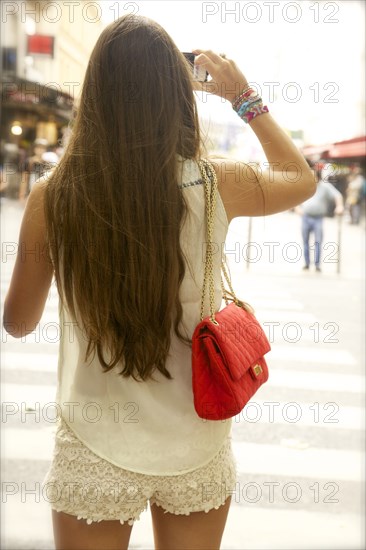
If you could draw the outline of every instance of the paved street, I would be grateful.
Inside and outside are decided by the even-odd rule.
[[[353,550],[365,548],[364,519],[364,408],[365,386],[364,359],[364,226],[350,226],[344,218],[341,229],[341,253],[339,257],[339,228],[337,219],[325,219],[322,273],[303,271],[299,217],[293,213],[283,213],[264,219],[253,219],[250,237],[253,246],[248,247],[249,223],[247,219],[237,219],[231,224],[226,246],[233,283],[238,295],[253,305],[259,320],[264,324],[272,346],[268,359],[270,378],[245,409],[233,422],[233,445],[238,471],[238,481],[222,543],[222,550],[283,549],[306,550]],[[2,490],[2,521],[1,548],[8,550],[53,549],[52,529],[49,506],[39,489],[52,457],[54,425],[42,416],[46,404],[55,401],[58,344],[57,323],[57,296],[53,287],[38,331],[21,342],[2,332]],[[2,303],[8,286],[14,260],[22,209],[15,201],[3,201],[2,206]],[[135,525],[131,537],[130,549],[149,550],[153,548],[151,522],[148,510]]]

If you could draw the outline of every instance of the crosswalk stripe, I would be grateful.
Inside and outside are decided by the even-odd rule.
[[[2,370],[12,370],[14,371],[18,369],[22,371],[33,371],[35,370],[41,372],[56,372],[58,363],[58,353],[55,349],[55,353],[44,353],[36,354],[16,352],[6,352],[2,354]]]
[[[365,376],[333,373],[332,374],[313,371],[296,371],[277,369],[273,368],[269,379],[267,383],[272,386],[283,388],[297,388],[305,390],[336,392],[365,393]]]
[[[50,385],[41,385],[4,383],[2,386],[2,404],[7,403],[14,403],[18,404],[25,403],[30,406],[37,403],[41,406],[50,402],[54,402],[56,393],[56,386]]]
[[[291,401],[263,401],[254,397],[240,413],[233,418],[233,427],[243,423],[252,424],[289,425],[300,427],[305,427],[330,429],[355,430],[364,430],[365,426],[364,410],[360,407],[343,406],[339,406],[336,401],[323,403],[317,402],[310,403]]]
[[[37,430],[18,429],[9,428],[2,430],[1,439],[2,443],[1,448],[1,455],[3,459],[12,460],[37,460],[37,458],[42,458],[42,460],[51,460],[54,444],[54,436],[56,428],[55,425]]]
[[[241,442],[233,440],[232,442],[234,455],[236,456],[238,471],[246,474],[267,475],[278,475],[290,477],[294,480],[298,478],[322,479],[330,481],[342,480],[357,481],[364,477],[362,473],[364,460],[363,453],[356,451],[349,451],[330,449],[308,448],[304,449],[288,448],[279,445]]]
[[[310,365],[326,363],[332,365],[336,365],[353,366],[358,364],[354,356],[347,349],[320,346],[317,344],[311,347],[300,346],[298,342],[294,342],[289,345],[285,345],[277,344],[273,342],[272,349],[268,356],[268,360],[283,361],[293,361],[296,363],[301,363],[305,362]]]

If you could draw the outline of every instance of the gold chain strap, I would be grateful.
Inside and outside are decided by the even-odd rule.
[[[214,315],[214,290],[211,279],[213,283],[213,276],[212,239],[213,225],[216,203],[216,189],[217,181],[214,176],[211,187],[207,174],[206,167],[209,163],[205,160],[201,160],[199,163],[201,174],[204,181],[205,201],[206,221],[207,219],[206,228],[206,251],[204,277],[201,304],[201,321],[204,316],[204,300],[208,279],[210,284],[209,291],[209,296],[211,317],[211,321],[217,325]]]
[[[214,290],[212,241],[214,221],[214,217],[216,205],[217,183],[217,179],[215,171],[212,166],[207,160],[203,159],[199,163],[201,174],[204,181],[205,189],[205,205],[207,225],[206,228],[206,252],[204,278],[201,305],[201,322],[204,315],[204,301],[207,285],[207,281],[209,281],[210,320],[218,326],[215,316],[215,306],[214,308],[215,294]],[[221,276],[221,286],[223,295],[226,305],[229,304],[228,300],[234,301],[236,305],[252,312],[251,306],[239,300],[235,294],[228,275],[222,257],[221,259],[221,268],[223,272],[230,289],[230,292],[226,290]],[[211,175],[212,184],[211,186],[207,173],[207,169]]]

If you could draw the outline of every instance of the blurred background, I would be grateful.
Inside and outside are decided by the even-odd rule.
[[[1,15],[1,106],[0,155],[2,304],[8,287],[16,255],[19,230],[27,195],[34,180],[59,161],[64,152],[90,53],[104,26],[127,13],[143,14],[162,24],[182,51],[208,48],[235,60],[253,86],[261,92],[264,103],[316,170],[328,169],[328,181],[340,192],[345,209],[342,217],[334,214],[335,204],[331,204],[325,217],[321,272],[305,271],[300,217],[295,210],[260,219],[236,218],[231,222],[225,248],[236,293],[253,304],[271,342],[270,380],[254,400],[255,404],[233,422],[233,446],[238,466],[238,490],[233,499],[222,549],[365,549],[364,510],[364,442],[365,346],[364,342],[365,158],[365,1],[232,1],[228,2],[174,1],[1,1]],[[55,401],[59,334],[57,293],[53,284],[38,331],[16,341],[2,330],[2,549],[53,549],[49,504],[40,486],[51,460],[55,423],[44,413],[46,404]],[[208,151],[265,166],[265,158],[254,132],[239,119],[226,101],[203,93],[196,93],[202,130]],[[130,548],[153,549],[150,518],[146,513],[133,529]]]
[[[55,163],[62,153],[61,139],[66,138],[75,100],[80,93],[84,74],[90,53],[102,29],[112,20],[127,13],[138,13],[155,19],[166,28],[182,51],[189,51],[198,47],[225,53],[237,62],[253,86],[257,88],[276,119],[287,131],[309,160],[316,161],[327,159],[332,163],[335,177],[333,183],[344,193],[346,185],[346,178],[354,164],[365,166],[365,110],[364,91],[365,69],[364,32],[365,3],[361,0],[334,2],[316,2],[304,0],[300,2],[167,2],[163,1],[131,2],[112,1],[68,3],[60,2],[2,1],[1,78],[2,92],[0,150],[0,163],[3,173],[3,187],[7,185],[6,196],[15,198],[19,195],[21,174],[35,151],[35,141],[53,155],[48,155]],[[255,162],[265,161],[262,150],[250,129],[244,126],[225,101],[215,97],[197,93],[202,123],[209,149]]]

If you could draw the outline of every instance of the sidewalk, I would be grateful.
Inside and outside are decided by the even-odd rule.
[[[285,212],[263,218],[236,218],[231,222],[224,250],[227,256],[230,267],[236,271],[236,264],[240,265],[241,273],[268,273],[287,276],[301,273],[304,263],[302,238],[301,233],[301,217],[291,212]],[[310,245],[312,265],[309,271],[302,274],[306,276],[323,276],[359,280],[364,279],[365,251],[365,219],[357,226],[349,224],[346,217],[325,218],[323,223],[324,233],[322,248],[321,264],[322,274],[315,273],[313,261],[314,257],[314,243],[310,239]]]

